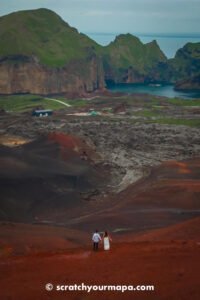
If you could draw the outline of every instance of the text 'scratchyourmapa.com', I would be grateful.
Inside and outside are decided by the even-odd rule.
[[[125,292],[142,292],[147,291],[151,292],[155,290],[155,286],[153,285],[135,285],[137,286],[131,285],[88,285],[84,283],[79,284],[63,285],[65,284],[58,285],[54,285],[51,283],[47,283],[44,288],[48,291],[56,291],[61,292],[68,291],[72,292],[79,291],[84,291],[88,293],[95,291],[111,291],[124,293]]]

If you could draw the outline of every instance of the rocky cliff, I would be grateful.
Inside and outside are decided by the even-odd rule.
[[[23,56],[17,55],[19,56],[10,56],[1,59],[0,66],[0,93],[5,94],[9,94],[26,93],[47,95],[54,94],[61,94],[84,95],[84,94],[95,90],[104,88],[104,80],[103,69],[100,61],[95,55],[84,60],[78,60],[72,61],[63,67],[50,67],[40,64],[36,57]]]
[[[177,88],[175,89],[185,90],[200,89],[200,43],[187,43],[184,47],[178,50],[176,54],[174,59],[169,62],[169,64],[173,70],[173,77],[172,77],[176,83],[175,87]]]

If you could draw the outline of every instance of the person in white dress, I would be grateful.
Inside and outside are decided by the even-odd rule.
[[[110,236],[109,236],[107,231],[105,231],[103,237],[104,250],[110,250],[110,243],[112,240]]]

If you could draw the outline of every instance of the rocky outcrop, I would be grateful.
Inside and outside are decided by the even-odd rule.
[[[105,73],[105,78],[107,82],[122,83],[138,83],[151,82],[158,81],[159,77],[159,69],[158,67],[160,63],[166,63],[167,59],[164,54],[159,47],[156,41],[152,41],[151,43],[144,44],[136,37],[130,34],[122,34],[117,36],[114,42],[110,43],[103,51],[103,61]]]
[[[185,80],[179,81],[176,83],[175,88],[176,90],[191,91],[191,90],[198,91],[200,90],[200,75],[196,76],[195,76]]]
[[[176,54],[174,59],[169,62],[173,70],[173,77],[172,77],[176,83],[175,88],[181,90],[199,90],[200,88],[200,43],[187,43],[184,47],[178,50]]]
[[[101,62],[97,56],[93,55],[81,60],[72,61],[63,67],[53,68],[40,64],[37,58],[33,57],[18,55],[12,56],[2,58],[0,64],[0,94],[9,94],[26,93],[46,95],[53,94],[68,94],[83,95],[83,94],[104,88],[104,77],[103,68]]]

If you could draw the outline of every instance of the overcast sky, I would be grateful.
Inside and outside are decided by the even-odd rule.
[[[105,32],[124,33],[128,32],[135,33],[200,33],[200,0],[0,0],[0,15],[4,15],[14,11],[39,8],[43,7],[48,8],[56,12],[66,21],[72,26],[76,27],[80,32]]]

